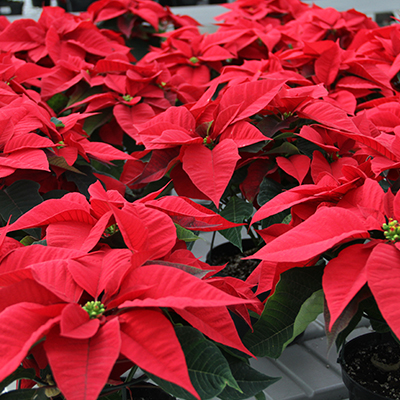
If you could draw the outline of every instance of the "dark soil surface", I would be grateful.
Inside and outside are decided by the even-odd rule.
[[[349,376],[364,387],[375,393],[377,393],[390,399],[400,399],[400,346],[395,343],[381,343],[379,344],[371,344],[362,349],[358,349],[346,355],[346,362],[344,367]]]
[[[259,260],[242,260],[242,258],[252,254],[258,249],[251,247],[251,244],[245,244],[243,254],[235,245],[228,246],[224,245],[215,247],[210,255],[209,253],[207,260],[210,265],[223,265],[227,263],[226,267],[217,275],[228,276],[232,276],[239,279],[246,280],[247,278],[260,262]]]

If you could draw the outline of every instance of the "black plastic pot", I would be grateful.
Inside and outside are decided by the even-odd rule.
[[[366,359],[371,359],[374,353],[370,350],[376,346],[389,346],[394,349],[400,346],[390,334],[384,334],[373,332],[355,338],[345,344],[340,352],[338,361],[342,368],[342,379],[349,392],[349,400],[391,400],[398,397],[385,397],[387,396],[375,392],[365,387],[365,383],[362,384],[351,376],[351,372],[350,371],[355,358],[359,357],[358,354],[365,354]],[[380,376],[386,373],[380,369],[373,378],[374,381],[380,380]],[[370,378],[365,377],[365,382],[371,382]],[[369,363],[364,361],[362,365],[365,367]],[[372,368],[374,368],[373,364],[371,361]],[[400,390],[398,387],[396,390]]]
[[[23,6],[24,2],[22,1],[16,1],[0,0],[0,15],[22,15]]]
[[[163,391],[163,390],[157,387],[153,386],[148,386],[150,387],[132,387],[131,390],[132,395],[135,400],[176,400],[176,398]]]
[[[32,0],[32,5],[35,7],[37,7],[50,6],[50,0]]]
[[[86,11],[87,9],[95,0],[57,0],[57,5],[60,7],[64,8],[66,11],[71,12],[77,12]]]

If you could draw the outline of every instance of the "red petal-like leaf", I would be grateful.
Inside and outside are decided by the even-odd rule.
[[[100,324],[99,319],[90,319],[89,314],[81,306],[77,304],[71,303],[64,308],[61,315],[60,328],[60,332],[61,336],[70,338],[75,339],[88,339],[94,336],[97,332],[99,328]]]
[[[120,352],[144,370],[157,376],[160,378],[176,384],[182,387],[199,399],[200,398],[193,387],[189,377],[185,357],[172,325],[170,321],[159,310],[143,309],[137,309],[125,313],[120,317],[121,323],[121,335],[122,343]]]
[[[385,320],[393,331],[396,336],[400,338],[400,309],[398,305],[398,289],[400,286],[400,252],[395,246],[384,243],[380,243],[373,250],[367,264],[367,270],[368,284],[371,290],[381,312]]]
[[[119,355],[121,343],[118,319],[115,318],[108,322],[100,328],[96,335],[88,339],[73,339],[60,336],[58,329],[53,329],[47,336],[44,347],[57,385],[68,400],[96,400],[99,394],[105,385],[112,369]]]
[[[189,175],[196,187],[213,201],[217,208],[219,208],[219,201],[229,182],[232,176],[239,158],[240,158],[236,144],[231,139],[227,139],[219,143],[212,151],[203,145],[193,145],[186,148],[183,155],[182,162],[184,171]]]
[[[157,209],[164,212],[171,217],[174,222],[190,230],[207,231],[211,231],[227,229],[234,227],[240,226],[243,224],[235,224],[225,219],[211,210],[187,198],[174,196],[167,196],[160,199],[146,202],[146,206]]]
[[[325,50],[315,62],[314,66],[316,75],[320,82],[324,83],[326,87],[332,84],[336,78],[339,71],[340,61],[340,48],[338,44],[334,43],[329,49]]]
[[[335,258],[329,261],[324,270],[323,281],[323,288],[330,316],[329,330],[330,330],[336,321],[355,296],[367,282],[367,270],[365,267],[372,250],[371,247],[360,244],[356,244],[346,248]]]
[[[310,162],[311,162],[310,158],[305,155],[296,154],[291,156],[288,158],[281,157],[277,157],[276,159],[278,166],[288,174],[295,178],[299,183],[301,185],[304,179],[307,174],[310,167]]]
[[[335,207],[330,208],[325,207],[318,209],[316,213],[299,225],[274,240],[265,246],[251,257],[273,262],[295,262],[306,261],[339,244],[358,238],[369,238],[369,234],[364,225],[364,221],[356,214],[346,209]]]
[[[0,325],[2,328],[0,331],[0,353],[2,358],[2,362],[0,368],[0,379],[1,381],[14,372],[28,353],[29,349],[40,339],[45,335],[52,326],[58,322],[60,318],[59,314],[65,305],[63,304],[48,306],[44,306],[31,303],[20,303],[7,308],[0,315]]]

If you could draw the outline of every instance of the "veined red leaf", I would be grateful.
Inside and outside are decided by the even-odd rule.
[[[10,175],[9,170],[22,169],[27,169],[49,171],[49,164],[46,155],[43,150],[35,149],[22,149],[13,152],[5,156],[0,157],[0,177],[5,177]]]
[[[323,281],[323,287],[328,309],[330,315],[329,330],[331,330],[334,324],[356,295],[367,282],[367,273],[366,264],[372,250],[371,246],[364,246],[364,244],[354,244],[341,251],[337,257],[329,261],[324,270]],[[337,283],[340,279],[340,284]]]
[[[38,263],[33,263],[30,268],[33,278],[38,283],[44,287],[49,291],[63,300],[67,302],[78,302],[81,296],[83,291],[82,287],[78,286],[68,268],[68,264],[74,261],[70,260],[57,259],[55,260],[51,260]]]
[[[238,121],[232,125],[228,126],[223,132],[220,136],[219,140],[222,141],[227,139],[231,139],[234,141],[238,148],[240,148],[254,144],[263,141],[270,141],[271,139],[263,135],[260,130],[253,125],[246,121]]]
[[[267,106],[279,91],[287,80],[261,80],[252,82],[248,82],[240,85],[230,87],[221,98],[220,107],[222,109],[231,105],[241,103],[240,107],[240,111],[237,116],[233,119],[232,123],[242,120],[255,114]]]
[[[34,133],[27,133],[19,135],[15,135],[5,144],[4,149],[4,153],[8,153],[19,150],[33,148],[43,148],[51,147],[55,146],[53,142],[49,139],[45,137],[40,136]]]
[[[360,133],[358,128],[347,114],[346,112],[328,102],[321,100],[315,100],[299,110],[298,113],[300,117],[311,119],[319,122],[322,124],[332,128],[343,130],[347,132],[356,133]]]
[[[235,297],[231,296],[190,274],[179,269],[162,265],[152,264],[142,266],[132,271],[125,279],[121,285],[119,296],[124,296],[124,293],[130,291],[131,286],[139,282],[143,285],[147,285],[148,289],[143,295],[134,300],[128,300],[118,307],[129,307],[133,306],[148,307],[173,307],[177,309],[183,309],[190,306],[203,307],[215,307],[239,304],[248,304],[253,302]]]
[[[339,148],[331,143],[327,143],[318,131],[315,126],[304,125],[301,129],[299,135],[300,136],[311,142],[316,144],[323,149],[330,153],[333,152],[338,152]]]
[[[98,318],[90,319],[88,312],[83,309],[79,304],[73,303],[69,303],[63,310],[61,314],[60,327],[60,334],[64,337],[75,339],[88,339],[94,336],[97,332],[100,326],[100,322]]]
[[[94,225],[83,222],[77,221],[61,221],[51,223],[47,228],[46,233],[47,245],[55,247],[64,247],[79,250],[89,235]]]
[[[280,236],[265,246],[251,257],[272,262],[299,262],[308,260],[339,244],[355,239],[370,237],[368,231],[365,227],[364,221],[356,214],[346,209],[335,207],[330,208],[324,207],[318,209],[316,213],[303,222],[284,234]]]
[[[253,356],[251,352],[244,346],[237,332],[237,330],[228,310],[224,307],[216,307],[210,310],[208,310],[203,307],[195,308],[197,307],[188,307],[188,308],[175,310],[178,314],[186,320],[189,324],[197,329],[213,340],[224,345],[237,349],[250,356]]]
[[[171,217],[174,222],[189,230],[208,231],[227,229],[234,227],[240,226],[243,224],[236,224],[229,221],[205,207],[185,197],[166,196],[157,200],[147,201],[146,206],[157,209],[164,212]]]
[[[213,201],[217,208],[219,208],[219,201],[229,182],[234,172],[237,162],[240,158],[236,144],[231,139],[227,139],[219,143],[212,151],[202,144],[188,146],[184,151],[182,159],[183,168],[192,180],[194,184],[198,189],[209,197]]]
[[[58,328],[52,329],[47,336],[44,346],[57,385],[68,400],[96,400],[99,394],[105,385],[120,352],[121,342],[118,318],[114,318],[103,325],[94,337],[87,339],[73,339],[61,336]]]
[[[11,230],[17,230],[45,226],[57,222],[73,221],[87,223],[85,224],[94,225],[96,221],[91,215],[89,205],[86,201],[86,205],[70,200],[64,199],[50,199],[36,206],[24,214],[14,223],[10,225]],[[85,197],[77,192],[73,194],[77,196]]]
[[[146,253],[149,258],[156,259],[161,258],[171,250],[175,244],[176,240],[176,229],[171,219],[165,214],[157,210],[148,208],[141,204],[136,204],[127,203],[122,210],[114,210],[114,214],[118,225],[122,235],[128,248],[138,253]]]
[[[106,143],[96,142],[91,142],[87,140],[83,141],[80,141],[80,143],[87,153],[88,155],[96,158],[103,161],[122,160],[128,160],[133,158],[128,154],[115,148],[115,147],[110,145]]]
[[[400,283],[400,252],[394,245],[383,243],[379,243],[373,250],[367,262],[367,272],[368,284],[380,310],[385,320],[396,336],[400,337],[400,309],[396,300],[398,297],[398,290]]]
[[[316,75],[319,81],[325,84],[328,88],[335,80],[339,71],[340,63],[340,46],[336,43],[328,49],[323,52],[316,60],[314,66]]]
[[[0,314],[0,323],[2,327],[0,334],[0,354],[2,354],[2,362],[0,368],[0,380],[3,380],[16,370],[28,353],[29,349],[48,332],[50,328],[60,320],[60,313],[65,306],[64,304],[46,306],[30,303],[20,303],[9,307]]]
[[[307,174],[310,167],[310,163],[311,161],[309,157],[305,155],[298,154],[288,157],[290,158],[281,157],[277,157],[276,160],[279,167],[283,170],[289,175],[295,178],[299,183],[301,185],[304,179]]]
[[[200,398],[193,387],[189,377],[185,357],[172,325],[170,321],[164,316],[160,310],[144,309],[135,309],[125,313],[120,317],[121,323],[121,336],[122,342],[121,349],[121,353],[144,370],[160,378],[176,384],[182,387],[199,399]]]
[[[288,209],[293,206],[304,202],[311,201],[315,198],[319,203],[324,200],[328,201],[334,199],[332,192],[337,186],[317,185],[307,184],[295,187],[285,192],[280,193],[257,210],[252,219],[252,224],[284,210]]]
[[[2,297],[2,301],[0,305],[0,312],[15,304],[25,303],[40,304],[45,306],[61,302],[60,298],[43,287],[43,286],[36,282],[30,277],[25,279],[23,272],[27,272],[29,271],[19,270],[10,277],[16,280],[19,276],[20,280],[15,283],[8,284],[8,286],[3,287],[0,291]]]

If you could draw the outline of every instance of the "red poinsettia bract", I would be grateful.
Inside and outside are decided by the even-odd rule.
[[[190,381],[184,356],[170,320],[161,309],[167,309],[177,314],[212,339],[250,354],[240,341],[226,306],[249,305],[254,301],[230,295],[201,279],[206,266],[196,260],[188,250],[180,250],[179,260],[190,260],[190,265],[175,262],[176,229],[172,219],[159,209],[146,207],[145,202],[135,204],[126,202],[118,192],[105,192],[99,182],[91,187],[91,203],[78,193],[71,193],[60,199],[45,202],[25,214],[13,224],[3,229],[2,244],[7,245],[0,262],[1,299],[0,322],[4,328],[1,333],[2,366],[0,372],[1,380],[14,371],[35,345],[42,346],[44,358],[48,360],[57,385],[68,400],[95,400],[105,385],[117,359],[122,357],[136,364],[145,371],[179,385],[199,399]],[[33,227],[44,227],[47,246],[38,244],[25,247],[5,241],[5,232]],[[126,248],[111,248],[107,243],[111,236],[121,233]],[[221,216],[208,214],[205,218],[213,224],[222,222]]]

